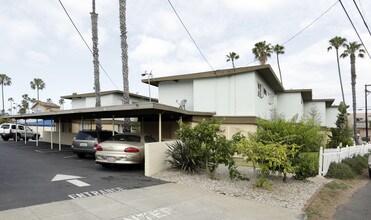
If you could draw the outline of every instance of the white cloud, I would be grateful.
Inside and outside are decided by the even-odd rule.
[[[41,66],[50,63],[50,59],[49,56],[43,53],[38,52],[34,51],[26,51],[26,53],[25,53],[27,61],[25,62],[28,63],[29,65],[36,66]]]
[[[171,42],[164,40],[156,38],[145,36],[140,36],[140,42],[139,44],[130,55],[135,59],[148,59],[152,60],[160,58],[163,58],[168,55],[171,56],[171,54],[175,49],[175,45]]]
[[[286,5],[290,4],[291,0],[267,0],[251,1],[247,0],[243,1],[239,0],[223,0],[223,2],[226,6],[232,10],[241,11],[251,11],[264,12],[274,10],[278,10],[281,8],[285,7]]]

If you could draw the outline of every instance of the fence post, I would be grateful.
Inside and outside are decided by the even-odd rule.
[[[319,152],[319,168],[318,175],[323,176],[323,171],[322,173],[323,165],[323,148],[321,145]]]
[[[340,155],[341,149],[338,145],[336,153],[337,155],[337,163],[340,163]]]

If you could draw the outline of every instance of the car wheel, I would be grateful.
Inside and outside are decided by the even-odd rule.
[[[106,163],[101,163],[101,166],[105,168],[109,168],[110,166],[110,164]]]
[[[19,141],[21,140],[21,136],[19,134],[15,134],[17,135],[14,135],[13,139]]]
[[[30,138],[26,138],[26,141],[29,141]]]
[[[86,155],[82,153],[78,153],[77,156],[80,158],[85,158]]]
[[[8,141],[10,139],[7,137],[3,137],[1,138],[5,141]]]

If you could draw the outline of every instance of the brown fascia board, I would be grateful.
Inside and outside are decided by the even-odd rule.
[[[69,95],[65,96],[61,96],[61,98],[66,99],[80,98],[91,97],[95,97],[95,93],[80,93],[82,94]],[[108,91],[104,91],[100,92],[102,97],[102,95],[105,95],[114,94],[118,94],[122,95],[124,93],[120,90],[110,90]],[[136,94],[132,93],[128,93],[130,94],[130,96],[139,98],[148,99],[149,99],[149,97]],[[152,97],[150,98],[157,101],[157,99]]]
[[[186,74],[171,76],[162,77],[154,78],[149,80],[144,78],[142,81],[144,83],[149,83],[154,86],[158,86],[160,82],[171,81],[188,80],[192,79],[213,78],[233,75],[252,72],[256,72],[272,87],[274,91],[279,92],[283,92],[284,88],[278,79],[276,75],[269,64],[264,64],[266,65],[261,65],[244,67],[228,69],[219,70],[204,72]]]

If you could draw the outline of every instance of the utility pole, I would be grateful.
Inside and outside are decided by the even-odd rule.
[[[365,126],[366,138],[366,142],[369,142],[368,135],[368,110],[367,97],[370,92],[370,91],[367,90],[367,87],[370,86],[371,86],[370,84],[365,84]]]
[[[147,75],[148,76],[148,80],[149,92],[149,102],[151,102],[151,92],[150,88],[151,84],[150,85],[150,80],[152,77],[152,69],[150,73],[149,74],[146,70],[143,74],[140,75],[145,76]]]

